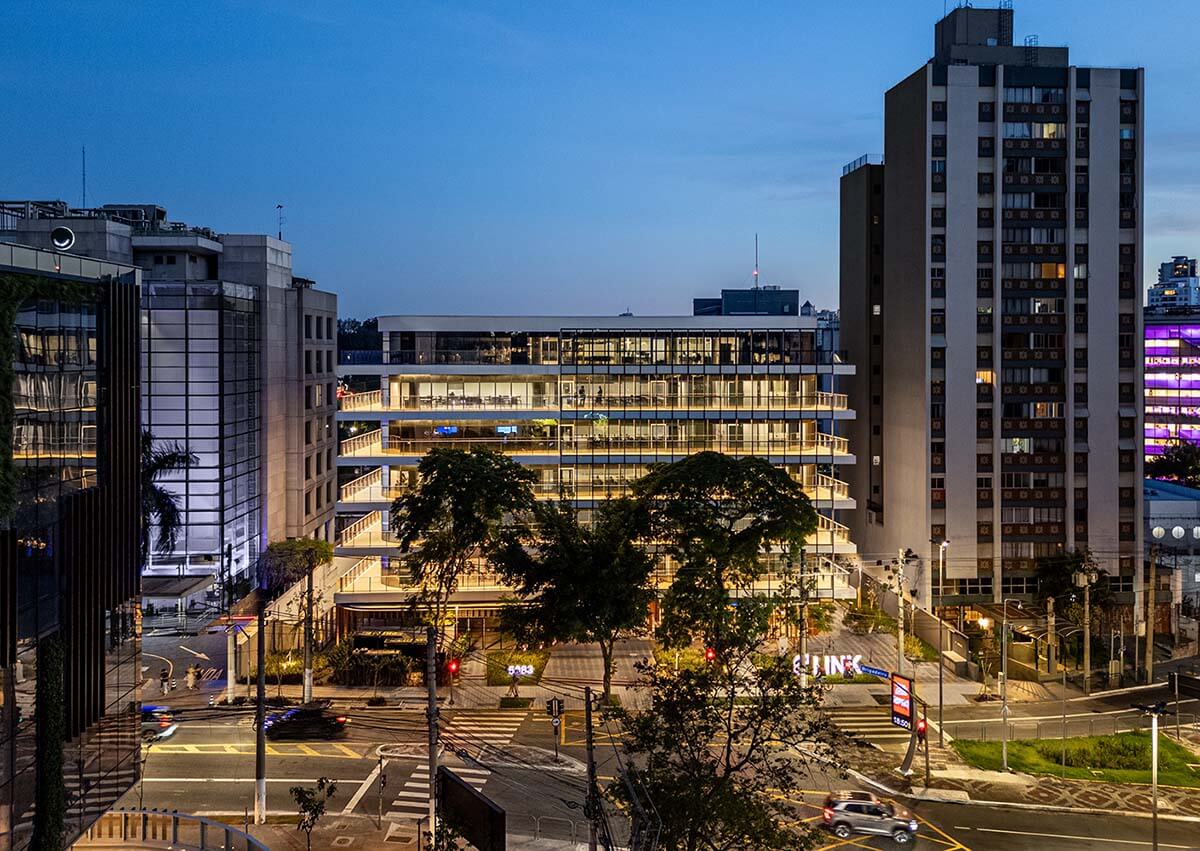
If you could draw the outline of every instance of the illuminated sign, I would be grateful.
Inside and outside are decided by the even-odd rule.
[[[891,699],[892,714],[891,719],[893,725],[908,730],[913,729],[913,712],[912,679],[893,673],[891,679]]]
[[[525,664],[526,665],[510,665],[507,667],[507,671],[510,677],[530,677],[534,675],[534,666]]]
[[[798,676],[807,669],[814,676],[824,675],[833,676],[853,676],[863,672],[861,665],[862,654],[850,655],[824,655],[796,654],[793,659],[793,673]]]

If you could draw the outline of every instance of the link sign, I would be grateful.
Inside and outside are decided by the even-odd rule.
[[[830,655],[796,654],[793,659],[793,673],[798,676],[807,669],[813,676],[827,675],[832,676],[852,676],[862,673],[861,662],[862,658],[861,654],[849,655]]]

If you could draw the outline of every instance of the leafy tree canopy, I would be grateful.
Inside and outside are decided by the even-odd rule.
[[[650,519],[643,505],[627,498],[603,502],[593,511],[590,523],[581,523],[572,505],[561,503],[544,503],[533,509],[534,525],[529,531],[512,530],[492,554],[499,571],[515,585],[519,602],[506,606],[503,612],[504,627],[519,637],[530,642],[574,642],[599,644],[604,665],[603,691],[606,702],[610,695],[614,644],[621,634],[645,626],[653,595],[648,583],[655,560],[642,544]]]
[[[262,555],[262,564],[265,575],[265,587],[268,598],[273,599],[293,584],[305,577],[308,572],[316,567],[330,563],[333,558],[333,547],[329,542],[310,538],[297,538],[270,543]]]
[[[486,449],[463,450],[436,448],[427,453],[418,466],[419,484],[396,499],[392,507],[392,531],[397,537],[405,564],[422,591],[418,599],[431,607],[436,624],[461,576],[487,556],[500,540],[504,522],[525,517],[534,505],[532,486],[536,474],[505,455]]]

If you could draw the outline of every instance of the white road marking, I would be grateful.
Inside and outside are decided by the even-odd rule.
[[[1061,840],[1073,840],[1081,842],[1100,842],[1131,845],[1146,846],[1153,845],[1150,841],[1081,836],[1077,835],[1042,833],[980,827],[968,828],[957,826],[953,829],[973,829],[980,832],[1022,836],[1050,838]],[[1157,847],[1185,849],[1192,847],[1159,842]]]
[[[343,816],[352,814],[355,808],[360,801],[379,776],[381,767],[386,767],[388,761],[384,760],[375,766],[356,791],[342,811]]]

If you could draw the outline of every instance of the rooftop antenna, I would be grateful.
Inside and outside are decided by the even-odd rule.
[[[86,171],[86,146],[82,146],[81,151],[81,174],[82,196],[81,207],[87,209],[87,186],[86,182],[87,178]]]
[[[279,204],[276,205],[277,215],[278,239],[282,242],[282,226],[285,221],[283,210],[285,205]]]
[[[755,261],[753,273],[754,288],[757,289],[759,284],[759,261],[758,238],[757,232],[755,235]]]

